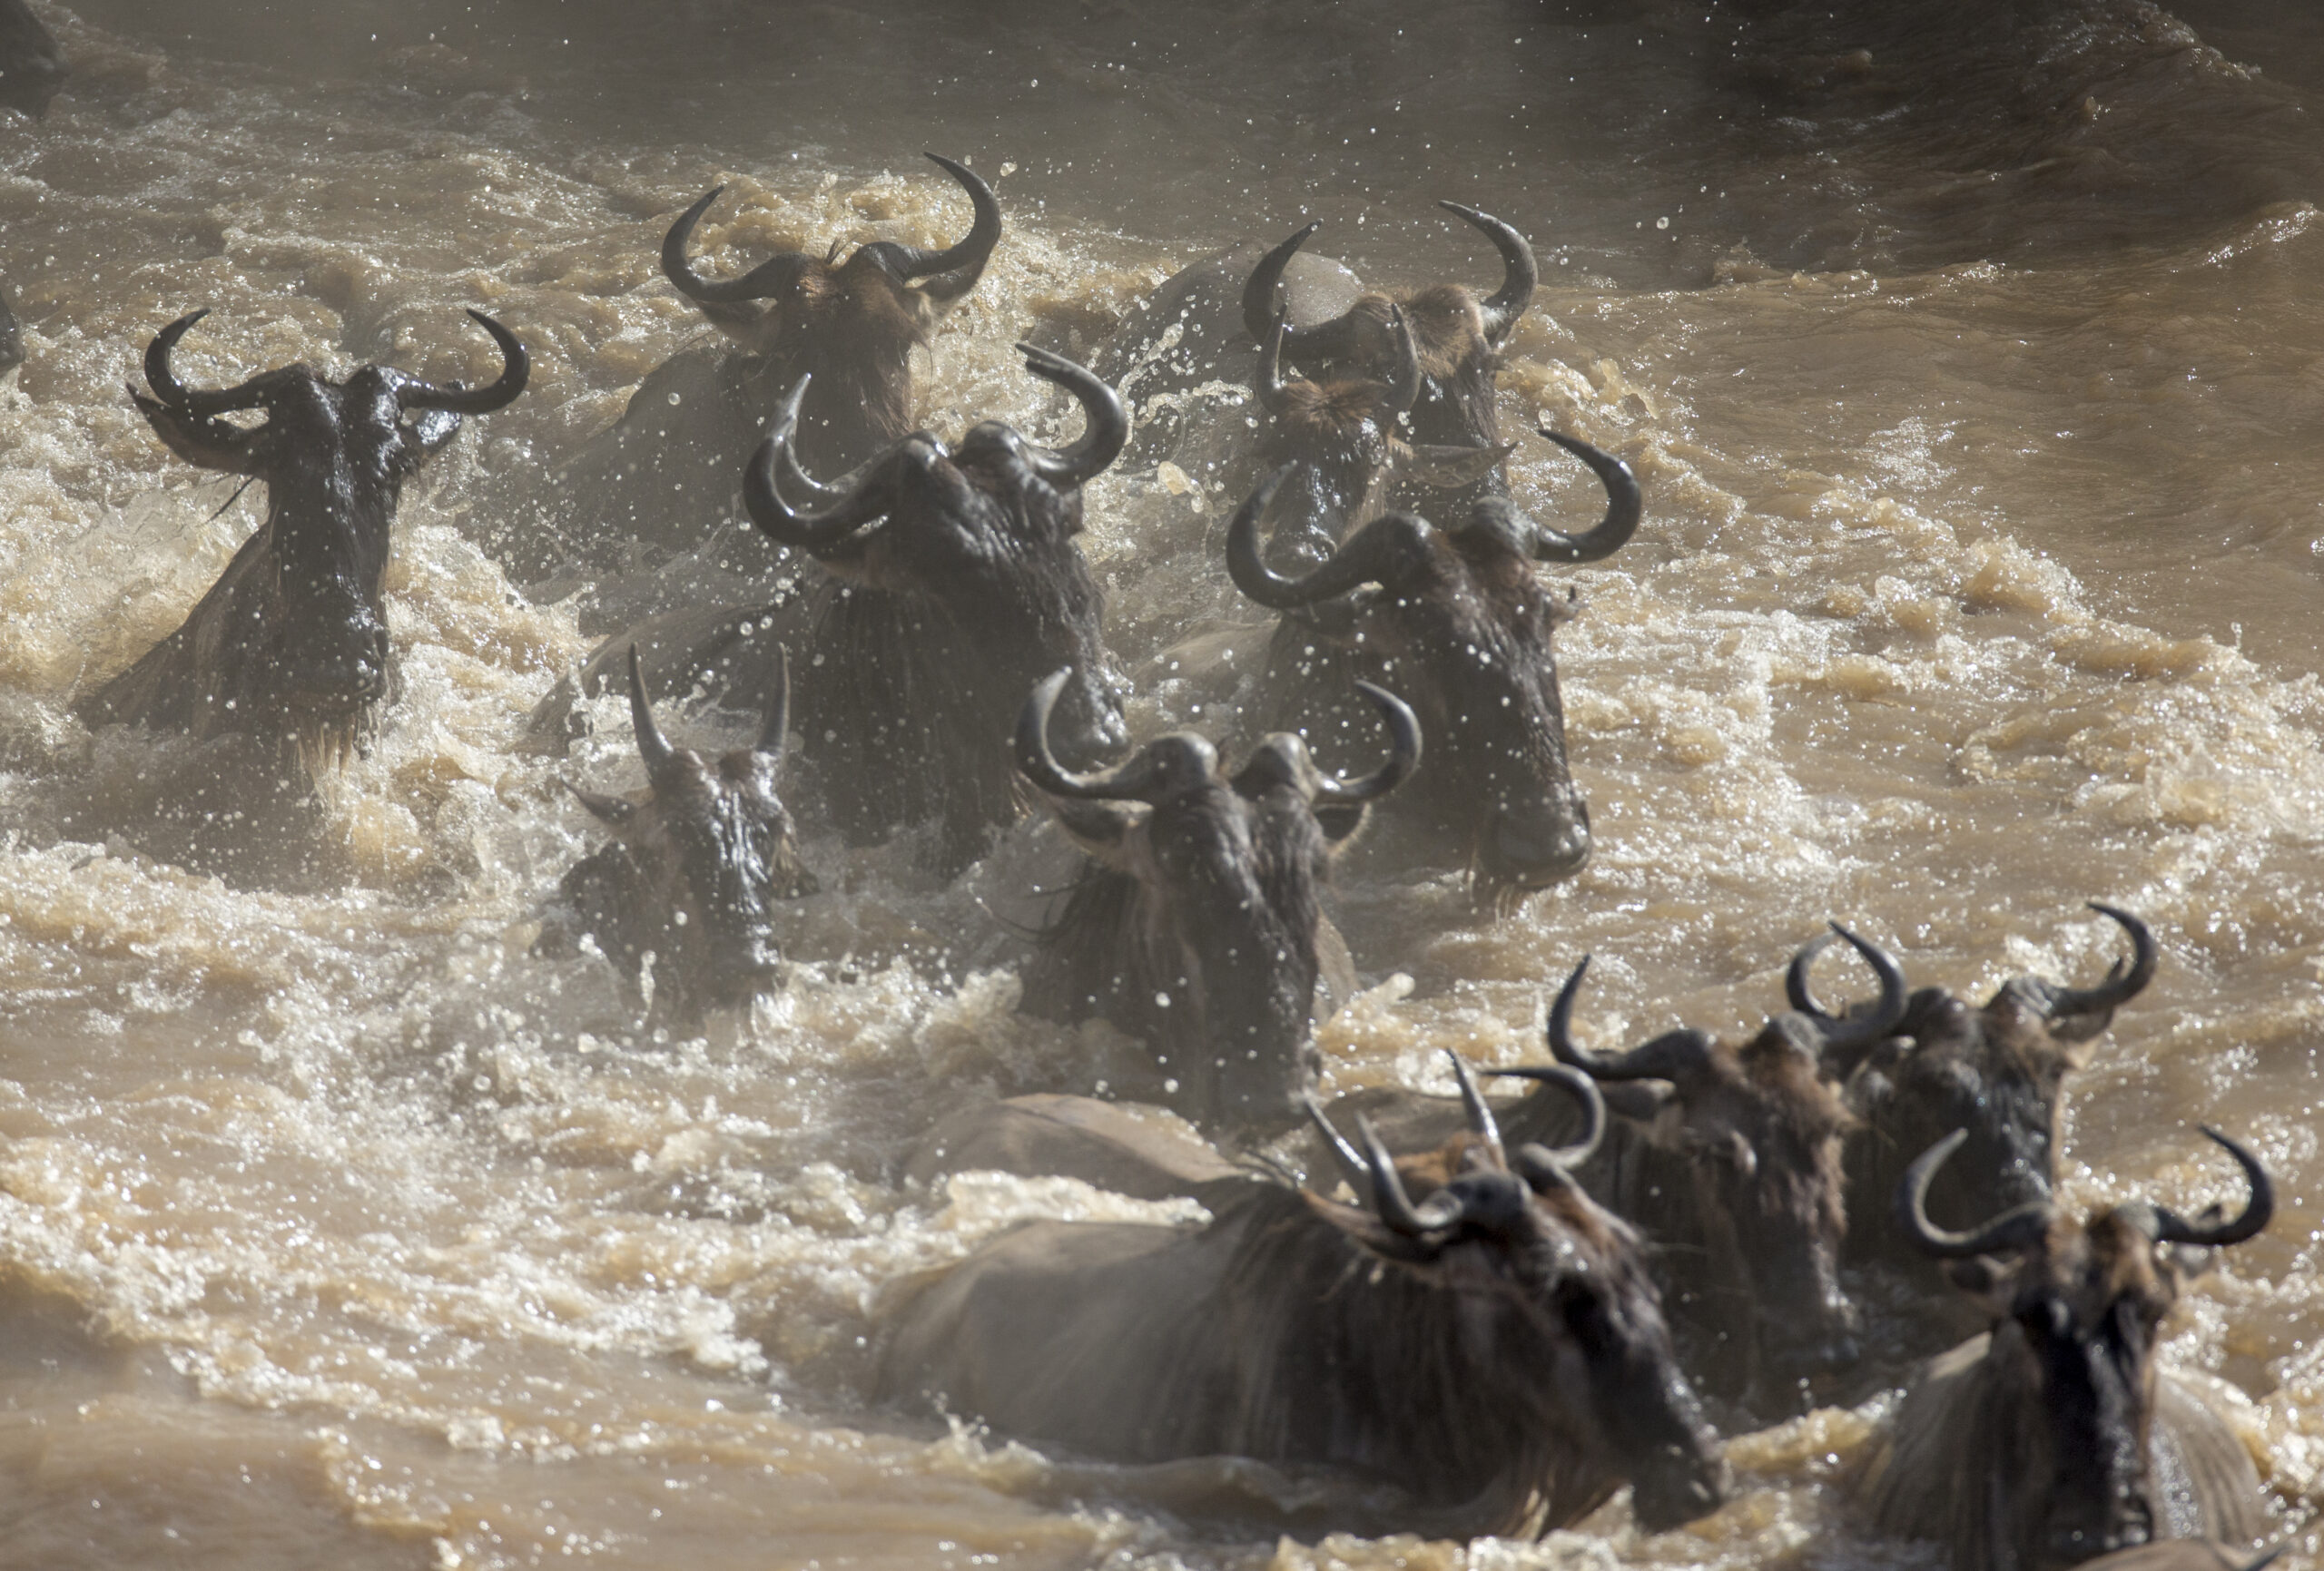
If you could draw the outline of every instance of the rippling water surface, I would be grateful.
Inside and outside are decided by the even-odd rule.
[[[1895,947],[1914,979],[1984,993],[2013,973],[2088,978],[2114,948],[2093,896],[2143,912],[2166,963],[2070,1092],[2069,1191],[2195,1205],[2232,1184],[2197,1122],[2246,1137],[2282,1178],[2276,1224],[2190,1292],[2168,1351],[2227,1382],[2286,1534],[2312,1553],[2324,1497],[2324,1286],[2319,1286],[2324,666],[2324,25],[2295,2],[1636,5],[828,6],[359,4],[41,6],[76,71],[45,121],[0,123],[0,262],[29,350],[0,412],[0,1562],[18,1566],[1117,1566],[1923,1565],[1856,1534],[1837,1488],[1879,1410],[1828,1411],[1734,1442],[1738,1498],[1686,1531],[1641,1538],[1620,1503],[1543,1546],[1274,1545],[998,1442],[865,1404],[866,1342],[882,1291],[1027,1215],[1169,1215],[1061,1182],[964,1179],[932,1195],[891,1180],[903,1144],[962,1096],[1039,1083],[1078,1053],[1073,1033],[1015,1017],[1014,953],[978,898],[807,827],[826,891],[785,914],[789,986],[693,1041],[643,1032],[601,966],[529,957],[542,899],[594,837],[562,781],[626,786],[636,770],[615,705],[570,761],[520,748],[523,716],[586,648],[576,602],[530,604],[496,567],[478,473],[567,451],[697,325],[651,265],[667,216],[714,181],[734,182],[701,240],[722,267],[782,246],[958,234],[966,205],[918,150],[971,158],[1009,213],[997,261],[924,362],[923,424],[1052,417],[1009,346],[1024,336],[1085,349],[1170,269],[1212,247],[1324,220],[1318,242],[1385,283],[1492,280],[1493,258],[1433,201],[1483,205],[1533,237],[1546,278],[1500,381],[1510,430],[1546,418],[1629,457],[1652,508],[1638,544],[1570,579],[1582,613],[1560,636],[1573,754],[1599,837],[1590,871],[1496,925],[1451,881],[1349,881],[1337,900],[1368,989],[1323,1030],[1331,1087],[1438,1077],[1439,1050],[1534,1055],[1543,989],[1591,951],[1590,1039],[1761,1019],[1792,948],[1839,915]],[[251,893],[74,832],[86,807],[130,795],[149,755],[70,719],[68,702],[172,628],[263,513],[164,454],[120,390],[159,324],[212,305],[182,363],[212,383],[294,359],[476,376],[491,354],[457,309],[497,311],[534,350],[532,392],[470,429],[405,502],[390,598],[407,689],[384,733],[332,793],[324,888]],[[1221,503],[1123,472],[1091,487],[1091,543],[1126,668],[1241,611],[1217,583],[1150,570],[1139,543]],[[1560,517],[1591,508],[1586,477],[1528,437],[1512,469],[1521,499]],[[1132,711],[1145,732],[1184,718],[1151,686]]]

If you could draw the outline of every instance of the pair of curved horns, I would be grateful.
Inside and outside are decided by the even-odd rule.
[[[812,375],[803,375],[786,396],[767,435],[745,464],[743,490],[745,508],[757,528],[779,544],[819,555],[834,549],[857,530],[886,514],[884,470],[904,445],[924,437],[910,437],[868,461],[837,483],[824,484],[809,476],[794,452],[796,427]],[[1023,459],[1045,482],[1059,491],[1078,487],[1105,470],[1118,458],[1129,436],[1128,416],[1115,389],[1078,363],[1035,346],[1019,344],[1029,373],[1068,389],[1082,405],[1087,424],[1080,439],[1062,449],[1020,441]],[[782,494],[785,483],[814,498],[814,506],[793,506]]]
[[[1937,1227],[1926,1217],[1926,1194],[1938,1169],[1969,1137],[1965,1128],[1946,1135],[1913,1162],[1902,1180],[1895,1201],[1899,1223],[1925,1253],[1939,1260],[2014,1252],[2043,1239],[2055,1213],[2049,1202],[2030,1202],[2004,1213],[1974,1230],[1955,1232]],[[2166,1208],[2143,1202],[2119,1209],[2132,1213],[2142,1231],[2155,1242],[2215,1247],[2242,1242],[2265,1229],[2273,1217],[2274,1197],[2271,1179],[2255,1154],[2207,1124],[2201,1131],[2232,1157],[2245,1173],[2250,1194],[2240,1216],[2214,1224],[2191,1222]]]
[[[901,280],[932,279],[922,291],[941,303],[959,298],[973,287],[997,245],[1003,227],[1000,207],[989,186],[963,165],[931,152],[925,155],[947,171],[968,194],[976,216],[970,233],[954,245],[938,250],[893,242],[874,242],[889,270]],[[699,275],[687,253],[693,229],[727,187],[723,184],[713,188],[680,215],[664,238],[660,260],[664,274],[682,294],[702,305],[734,304],[773,298],[787,290],[815,260],[804,252],[783,252],[733,280],[711,280]]]
[[[1826,1047],[1843,1050],[1866,1047],[1886,1037],[1903,1019],[1908,999],[1905,979],[1894,958],[1834,921],[1829,931],[1799,948],[1787,967],[1786,977],[1787,997],[1794,1009],[1815,1024]],[[1858,1017],[1832,1015],[1815,1000],[1807,982],[1815,959],[1836,941],[1845,941],[1860,954],[1874,971],[1882,987],[1878,1005],[1867,1015]]]
[[[143,367],[149,386],[161,404],[192,417],[204,418],[226,412],[263,407],[280,372],[267,372],[231,388],[215,390],[189,388],[176,378],[171,362],[173,350],[187,331],[211,313],[207,307],[183,316],[162,329],[149,344]],[[504,407],[524,391],[529,374],[528,356],[516,336],[494,319],[471,308],[467,313],[494,339],[504,357],[503,373],[493,384],[475,389],[438,386],[398,372],[396,385],[398,402],[406,409],[438,410],[461,414],[484,414]]]
[[[1390,323],[1398,346],[1397,362],[1382,395],[1382,407],[1393,417],[1408,413],[1416,403],[1423,381],[1416,343],[1401,307],[1391,304]],[[1281,415],[1290,409],[1289,388],[1281,376],[1282,352],[1288,318],[1287,307],[1278,308],[1268,333],[1261,339],[1261,349],[1254,381],[1254,393],[1268,411]]]
[[[2149,928],[2139,918],[2125,909],[2093,900],[2086,907],[2110,918],[2123,929],[2132,947],[2132,958],[2126,971],[2118,960],[2102,981],[2091,988],[2073,988],[2028,978],[2020,987],[2039,1001],[2051,1019],[2107,1013],[2135,997],[2150,984],[2159,966],[2159,948]]]
[[[1076,800],[1154,801],[1161,792],[1182,786],[1175,771],[1164,770],[1165,755],[1153,743],[1119,766],[1088,774],[1068,772],[1055,759],[1046,736],[1049,715],[1073,673],[1068,667],[1052,673],[1034,688],[1019,715],[1014,741],[1018,769],[1038,787],[1054,796]],[[1355,686],[1379,711],[1391,737],[1391,756],[1379,770],[1352,781],[1316,771],[1312,778],[1313,800],[1337,805],[1356,805],[1381,798],[1396,788],[1417,767],[1423,744],[1419,724],[1411,709],[1395,695],[1374,684],[1359,681]],[[1216,768],[1216,751],[1205,739],[1178,732],[1185,741],[1196,742],[1208,768]]]
[[[1503,261],[1504,278],[1498,290],[1479,304],[1488,343],[1498,349],[1527,309],[1538,283],[1538,266],[1527,241],[1512,227],[1496,217],[1448,200],[1437,204],[1472,225],[1491,239]],[[1246,327],[1255,342],[1265,343],[1276,309],[1275,292],[1290,259],[1321,226],[1312,221],[1265,254],[1247,280],[1242,302]],[[1344,315],[1330,322],[1287,330],[1285,348],[1296,358],[1303,353],[1327,353],[1344,335],[1348,318]]]

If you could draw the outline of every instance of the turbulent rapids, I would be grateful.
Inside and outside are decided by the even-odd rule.
[[[2316,1564],[2324,1545],[2324,25],[2291,0],[1226,5],[349,5],[0,2],[0,1566],[1346,1566],[2147,1565]]]

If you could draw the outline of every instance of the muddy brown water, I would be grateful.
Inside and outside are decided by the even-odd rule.
[[[1508,429],[1547,418],[1629,457],[1652,508],[1638,544],[1570,580],[1582,613],[1559,637],[1575,761],[1599,836],[1589,872],[1501,924],[1481,920],[1452,879],[1354,879],[1336,897],[1367,989],[1322,1032],[1331,1085],[1441,1081],[1440,1051],[1535,1056],[1543,991],[1590,951],[1587,1040],[1753,1024],[1778,1001],[1782,960],[1833,915],[1891,944],[1915,978],[1984,994],[2011,973],[2088,977],[2115,943],[2089,897],[2142,911],[2166,960],[2070,1095],[2069,1193],[2199,1204],[2232,1181],[2196,1124],[2240,1134],[2281,1175],[2276,1225],[2191,1291],[2166,1350],[2230,1392],[2286,1534],[2312,1556],[2324,1489],[2319,1043],[2324,1043],[2324,25],[2301,4],[1638,5],[824,6],[139,4],[40,5],[76,71],[46,121],[0,123],[0,262],[28,348],[0,411],[0,1564],[28,1566],[1006,1566],[1927,1565],[1925,1553],[1862,1538],[1838,1487],[1880,1403],[1735,1438],[1736,1501],[1683,1532],[1642,1538],[1620,1503],[1543,1545],[1278,1544],[1216,1507],[1297,1481],[1118,1478],[862,1399],[880,1297],[1023,1216],[1179,1215],[1059,1183],[968,1179],[933,1195],[890,1181],[903,1144],[959,1099],[1067,1073],[1076,1035],[1014,1016],[1015,971],[979,903],[996,877],[934,889],[903,849],[853,853],[807,826],[826,891],[788,914],[786,988],[691,1041],[643,1032],[601,967],[527,957],[540,902],[594,834],[561,780],[623,787],[636,772],[615,704],[570,761],[519,750],[524,713],[586,650],[575,603],[528,604],[498,571],[463,496],[478,469],[566,451],[697,328],[650,261],[666,216],[718,179],[734,189],[702,237],[719,267],[785,245],[955,234],[966,207],[918,150],[972,158],[1009,212],[1000,256],[924,361],[923,421],[1051,417],[1008,346],[1029,332],[1085,349],[1147,288],[1205,249],[1324,220],[1318,243],[1391,284],[1495,277],[1490,251],[1432,206],[1449,196],[1510,217],[1540,248],[1545,282],[1501,378]],[[73,722],[67,702],[170,629],[262,514],[164,455],[120,391],[154,328],[212,305],[183,362],[210,381],[294,359],[476,375],[489,355],[458,308],[497,310],[534,349],[533,391],[471,430],[405,504],[391,599],[407,691],[383,736],[336,784],[327,888],[250,892],[65,829],[149,761]],[[1153,570],[1139,543],[1227,501],[1125,472],[1091,488],[1091,541],[1126,668],[1237,611],[1212,581]],[[1512,472],[1521,499],[1560,517],[1591,506],[1584,476],[1526,437]],[[1132,710],[1141,732],[1187,718],[1152,683]]]

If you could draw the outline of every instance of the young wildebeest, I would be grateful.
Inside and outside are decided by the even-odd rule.
[[[1756,1413],[1788,1415],[1811,1383],[1846,1372],[1857,1358],[1858,1309],[1841,1286],[1838,1268],[1847,1222],[1842,1144],[1855,1120],[1819,1072],[1820,1057],[1886,1035],[1904,1010],[1905,983],[1894,961],[1875,946],[1841,929],[1881,979],[1882,1005],[1863,1018],[1837,1022],[1793,1013],[1775,1016],[1750,1040],[1733,1046],[1696,1029],[1673,1030],[1619,1056],[1585,1053],[1571,1037],[1571,1007],[1590,960],[1585,957],[1567,979],[1547,1016],[1547,1043],[1557,1060],[1620,1091],[1620,1112],[1596,1164],[1581,1175],[1592,1193],[1661,1247],[1672,1311],[1686,1341],[1726,1371],[1718,1385]],[[1555,1103],[1538,1095],[1504,1115],[1512,1128],[1527,1128]]]
[[[568,553],[605,561],[633,541],[669,549],[696,545],[729,514],[736,456],[749,451],[800,378],[812,376],[813,390],[798,417],[798,440],[810,466],[826,474],[849,470],[910,432],[912,400],[911,351],[926,343],[937,321],[975,287],[1001,235],[1001,211],[990,188],[962,164],[929,153],[966,191],[976,213],[970,234],[948,249],[927,250],[881,240],[858,247],[844,261],[794,251],[774,256],[732,280],[701,277],[686,252],[694,230],[725,187],[709,191],[675,221],[661,248],[661,270],[728,341],[683,349],[646,377],[619,422],[591,441],[556,476],[555,492],[576,501],[556,540],[544,540],[517,565],[527,577]]]
[[[655,722],[634,649],[630,655],[629,698],[637,750],[647,771],[648,790],[643,798],[606,795],[573,788],[585,807],[617,837],[572,869],[559,884],[565,913],[545,930],[539,948],[546,953],[567,952],[581,935],[590,935],[632,987],[640,989],[650,967],[651,1006],[656,1016],[691,1026],[709,1008],[743,1005],[779,980],[779,957],[769,918],[772,901],[813,893],[817,884],[800,861],[792,820],[776,791],[776,780],[787,724],[787,673],[779,655],[776,694],[754,746],[728,751],[714,764],[697,752],[668,743]]]
[[[1128,739],[1101,642],[1102,595],[1079,549],[1083,485],[1112,463],[1127,436],[1127,417],[1111,389],[1072,361],[1022,345],[1029,372],[1073,392],[1087,415],[1085,435],[1065,449],[1038,446],[999,420],[976,424],[951,447],[924,431],[892,445],[838,483],[820,486],[798,466],[792,446],[804,381],[795,388],[746,469],[743,496],[752,519],[772,541],[811,555],[831,576],[809,592],[812,663],[802,670],[800,730],[822,773],[831,816],[852,842],[871,844],[931,818],[941,822],[932,866],[948,877],[980,856],[992,832],[1018,817],[1019,786],[1008,741],[1026,690],[1062,664],[1068,669],[1060,750],[1076,768],[1116,755]],[[812,494],[814,512],[791,505],[783,489]]]
[[[1956,1225],[2052,1198],[2064,1075],[2085,1065],[2113,1010],[2142,991],[2155,974],[2159,951],[2146,926],[2129,911],[2094,903],[2092,908],[2124,928],[2133,950],[2128,970],[2120,963],[2093,988],[2069,988],[2032,977],[2014,977],[1978,1009],[1940,987],[1916,989],[1890,1037],[1827,1055],[1826,1076],[1845,1083],[1844,1097],[1862,1122],[1848,1140],[1849,1256],[1896,1278],[1897,1297],[1914,1323],[1906,1353],[1915,1361],[1983,1328],[1978,1308],[1948,1289],[1937,1266],[1898,1225],[1891,1200],[1910,1161],[1956,1128],[1968,1132],[1965,1154],[1937,1177],[1930,1194],[1931,1214]],[[1812,996],[1807,974],[1824,940],[1800,952],[1787,979],[1793,1007],[1820,1018],[1830,1019]]]
[[[1388,691],[1365,683],[1363,690],[1391,733],[1391,759],[1362,780],[1340,780],[1319,771],[1296,736],[1270,735],[1230,777],[1209,740],[1187,731],[1157,738],[1117,769],[1078,776],[1059,767],[1049,751],[1047,722],[1068,673],[1057,673],[1036,688],[1019,718],[1018,768],[1049,796],[1060,824],[1091,859],[1026,976],[1025,1009],[1065,1021],[1100,1016],[1154,1049],[1154,1087],[1130,1083],[1132,1095],[1159,1089],[1167,1105],[1208,1128],[1267,1133],[1292,1123],[1317,1067],[1310,1032],[1324,918],[1317,898],[1334,849],[1359,828],[1365,803],[1388,794],[1421,760],[1423,736],[1410,709]]]
[[[1529,1144],[1506,1152],[1487,1114],[1440,1152],[1396,1164],[1364,1124],[1365,1154],[1347,1156],[1355,1204],[1265,1182],[1223,1199],[1205,1228],[1039,1222],[1001,1235],[916,1291],[890,1319],[878,1381],[884,1395],[923,1398],[1003,1433],[1131,1464],[1216,1455],[1333,1467],[1403,1491],[1397,1507],[1350,1507],[1321,1527],[1464,1537],[1571,1524],[1629,1479],[1640,1526],[1660,1531],[1710,1511],[1724,1498],[1726,1470],[1671,1347],[1634,1232],[1588,1197],[1571,1176],[1604,1122],[1594,1086],[1569,1075],[1566,1088],[1587,1107],[1583,1138],[1561,1151]]]
[[[1589,533],[1571,536],[1531,521],[1498,498],[1476,504],[1464,525],[1441,529],[1411,514],[1389,514],[1354,531],[1320,567],[1296,577],[1276,573],[1260,558],[1257,525],[1290,471],[1279,469],[1247,497],[1231,523],[1226,549],[1230,574],[1242,594],[1262,605],[1286,613],[1272,639],[1260,722],[1301,733],[1327,762],[1338,760],[1350,722],[1341,694],[1357,677],[1407,694],[1430,738],[1430,759],[1396,815],[1458,849],[1481,898],[1505,911],[1531,892],[1579,872],[1590,849],[1587,808],[1571,777],[1551,635],[1561,611],[1533,574],[1534,562],[1591,562],[1611,555],[1634,534],[1642,508],[1638,486],[1626,464],[1578,439],[1543,431],[1595,469],[1610,496],[1606,515]]]
[[[300,364],[267,372],[232,388],[216,391],[185,388],[171,371],[171,351],[206,310],[173,321],[151,342],[143,365],[153,398],[130,391],[139,409],[171,451],[192,465],[264,481],[268,515],[177,631],[75,707],[89,724],[117,722],[202,738],[235,731],[320,758],[361,741],[395,685],[383,599],[393,520],[403,482],[460,428],[461,416],[503,408],[525,388],[528,361],[517,338],[487,315],[468,312],[499,345],[506,365],[497,381],[482,388],[439,388],[387,367],[363,366],[337,384]],[[262,410],[265,423],[246,428],[220,417],[233,410]]]
[[[2191,1222],[2149,1202],[2130,1202],[2075,1222],[2046,1201],[2024,1204],[1964,1232],[1930,1223],[1925,1203],[1934,1173],[1969,1137],[1956,1130],[1909,1165],[1896,1199],[1900,1223],[1932,1258],[1955,1263],[1956,1281],[1984,1301],[1993,1330],[1932,1361],[1918,1377],[1859,1488],[1878,1529],[1939,1542],[1955,1571],[2024,1571],[2074,1563],[2160,1539],[2209,1537],[2248,1546],[2266,1528],[2259,1481],[2243,1445],[2194,1389],[2157,1366],[2156,1333],[2188,1276],[2210,1262],[2210,1251],[2255,1237],[2272,1215],[2272,1184],[2258,1160],[2233,1141],[2204,1129],[2245,1171],[2250,1195],[2240,1217],[2222,1222],[2215,1207]]]

